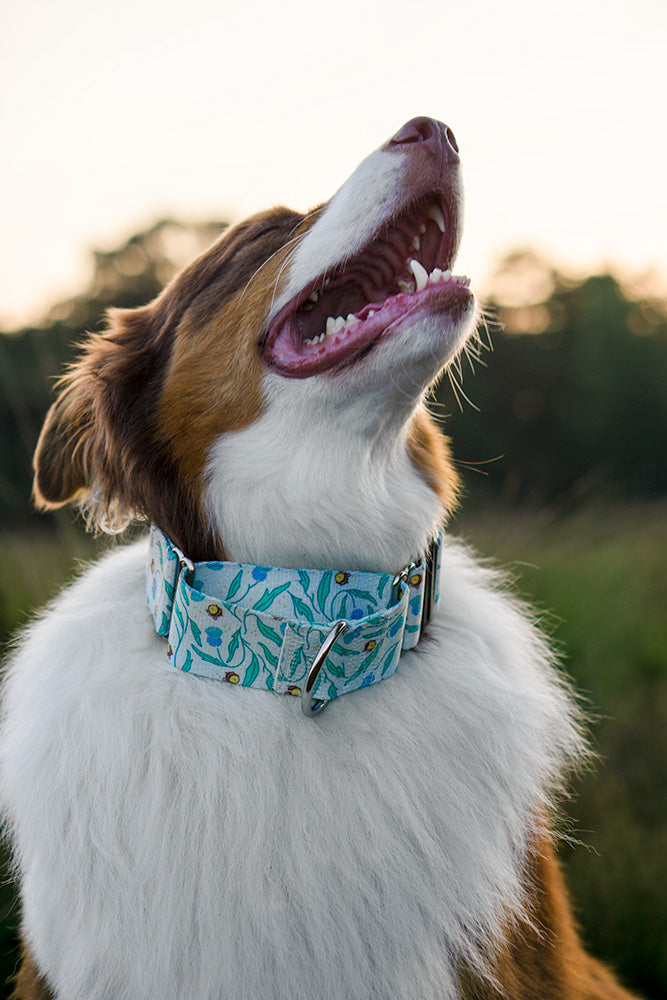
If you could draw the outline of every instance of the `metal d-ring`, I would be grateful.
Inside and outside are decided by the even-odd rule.
[[[347,623],[344,619],[334,622],[330,631],[322,643],[314,659],[307,676],[301,698],[301,706],[303,714],[310,718],[320,713],[326,706],[328,702],[321,699],[313,699],[312,693],[323,665],[332,647],[339,636],[346,630]]]

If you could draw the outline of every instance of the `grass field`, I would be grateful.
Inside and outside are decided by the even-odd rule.
[[[574,902],[586,941],[598,955],[607,959],[629,984],[652,1000],[667,995],[667,759],[664,742],[667,718],[667,504],[646,507],[588,508],[564,520],[546,513],[466,511],[451,528],[469,539],[480,553],[510,567],[518,590],[544,611],[544,622],[562,651],[564,666],[585,698],[599,760],[594,772],[578,783],[575,797],[566,804],[573,841],[562,849]],[[56,535],[0,537],[3,572],[0,582],[0,616],[1,642],[71,574],[76,561],[90,558],[99,547],[63,520]],[[8,884],[0,901],[0,984],[15,967],[17,911]]]

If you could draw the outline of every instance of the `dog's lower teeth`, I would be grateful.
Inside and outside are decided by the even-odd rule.
[[[452,275],[449,269],[443,271],[436,266],[429,274],[419,260],[411,259],[407,261],[408,268],[414,276],[414,280],[406,279],[399,279],[397,285],[401,293],[410,294],[420,291],[430,285],[451,282],[467,286],[471,283],[469,277]],[[306,339],[304,343],[309,346],[315,346],[322,343],[326,337],[336,333],[345,327],[352,327],[362,322],[354,313],[350,313],[346,316],[327,317],[325,331],[311,338]],[[307,301],[317,302],[320,293],[312,293]],[[369,319],[373,317],[378,310],[370,309],[364,318]],[[419,242],[417,237],[415,242]]]

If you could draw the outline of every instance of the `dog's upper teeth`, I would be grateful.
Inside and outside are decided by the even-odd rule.
[[[414,259],[409,260],[409,267],[415,279],[416,285],[416,290],[419,291],[423,289],[426,285],[428,280],[428,273],[421,263]]]
[[[398,284],[399,290],[404,293],[409,294],[413,293],[415,290],[415,282],[411,280],[399,279]]]
[[[308,301],[310,301],[316,304],[319,298],[319,291],[315,291],[308,297]]]
[[[419,234],[418,236],[417,234],[414,238],[412,245],[412,249],[413,249],[417,251],[420,249],[420,243],[421,243]]]
[[[441,210],[437,205],[433,204],[429,209],[427,214],[429,219],[435,222],[442,233],[445,233],[445,223],[444,216]]]

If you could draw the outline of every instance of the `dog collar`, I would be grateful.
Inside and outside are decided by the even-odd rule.
[[[147,599],[157,633],[167,639],[167,657],[176,668],[212,679],[301,697],[305,715],[316,715],[330,700],[387,678],[396,671],[402,651],[415,647],[437,601],[441,536],[436,538],[426,553],[395,576],[369,572],[280,568],[219,561],[193,563],[154,525],[150,531],[146,581]]]

